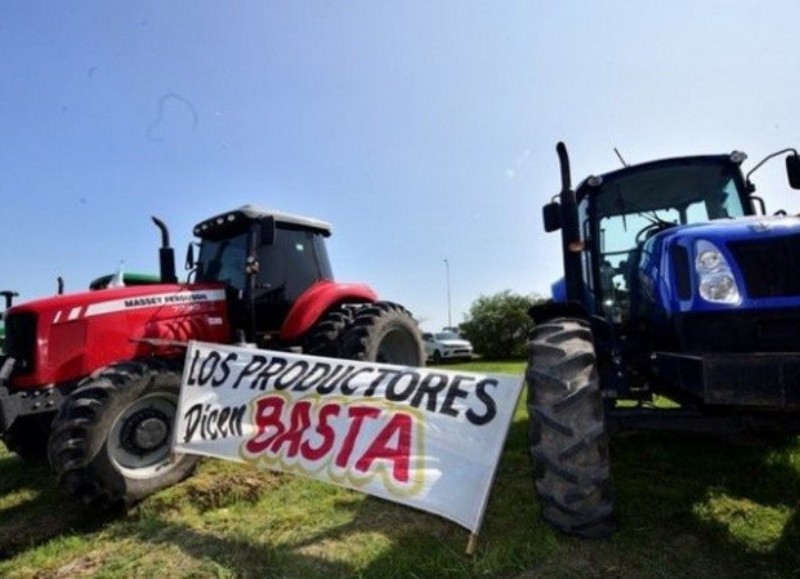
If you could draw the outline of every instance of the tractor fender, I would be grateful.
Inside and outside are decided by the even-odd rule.
[[[289,342],[296,341],[312,328],[323,314],[334,305],[348,302],[361,303],[378,301],[378,295],[366,284],[339,283],[328,280],[323,280],[312,285],[299,297],[290,310],[280,332],[280,341]]]
[[[530,316],[537,325],[557,318],[589,319],[589,315],[585,307],[581,303],[574,301],[564,301],[562,302],[550,300],[534,305],[528,310]]]

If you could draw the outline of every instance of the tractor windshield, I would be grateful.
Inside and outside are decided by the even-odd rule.
[[[600,242],[603,252],[632,249],[645,233],[641,234],[644,229],[657,230],[659,225],[697,223],[722,218],[736,218],[744,215],[743,192],[738,184],[738,172],[733,170],[730,163],[710,163],[702,158],[695,163],[688,162],[680,165],[654,166],[613,173],[605,177],[599,188],[592,188],[591,198],[594,202],[595,219],[599,224]]]
[[[726,156],[675,159],[644,164],[609,173],[598,179],[587,180],[577,190],[582,237],[590,250],[584,255],[584,273],[590,290],[602,304],[618,303],[630,288],[644,242],[657,233],[674,226],[742,216],[749,212],[743,181],[737,165]],[[599,289],[592,282],[593,278],[599,280]]]
[[[217,240],[203,239],[200,250],[197,268],[197,282],[212,281],[222,282],[238,290],[244,290],[246,286],[246,274],[245,267],[250,236],[250,231],[246,231],[234,236]]]

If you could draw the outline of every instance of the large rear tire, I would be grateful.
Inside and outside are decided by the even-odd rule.
[[[122,503],[128,507],[157,491],[177,483],[191,474],[198,460],[197,455],[171,455],[171,442],[180,387],[181,363],[153,359],[146,361],[134,361],[115,364],[86,379],[64,403],[54,422],[49,444],[49,457],[63,491],[86,504],[109,507]]]
[[[344,307],[337,307],[326,312],[308,334],[303,343],[303,352],[311,355],[337,358],[342,357],[342,337],[353,318],[351,309]]]
[[[342,351],[343,357],[351,359],[409,366],[425,366],[425,355],[421,335],[415,320],[405,308],[392,302],[377,302],[357,310],[349,327],[342,339]]]
[[[534,477],[544,520],[563,532],[585,538],[607,537],[616,530],[608,444],[603,405],[591,332],[588,323],[583,320],[563,318],[537,325],[533,332],[526,375],[528,387],[528,409],[530,420],[530,449],[534,464]]]

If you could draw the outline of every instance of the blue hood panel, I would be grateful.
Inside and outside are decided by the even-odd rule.
[[[800,244],[800,217],[790,216],[756,216],[736,219],[721,219],[706,223],[676,227],[657,234],[645,243],[639,273],[642,286],[648,289],[643,295],[643,303],[668,317],[675,312],[704,311],[719,311],[735,309],[762,309],[796,307],[800,306],[800,296],[765,297],[754,299],[748,296],[743,272],[728,246],[729,242],[746,241],[757,244],[759,240],[769,241],[790,236],[799,236],[796,243]],[[723,253],[734,274],[742,297],[738,304],[724,304],[710,303],[699,297],[697,289],[697,275],[694,268],[695,258],[695,243],[699,240],[704,240],[712,243]],[[676,271],[671,261],[671,246],[682,246],[688,253],[691,285],[691,298],[682,300],[678,295]]]
[[[686,240],[705,239],[713,243],[762,237],[777,237],[800,232],[800,217],[792,216],[756,216],[734,219],[724,219],[716,220],[706,223],[681,226],[666,231],[657,236],[669,244],[673,239]]]

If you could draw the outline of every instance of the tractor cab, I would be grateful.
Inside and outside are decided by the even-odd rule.
[[[641,265],[654,255],[652,239],[659,234],[679,226],[738,218],[753,214],[753,210],[739,165],[746,157],[743,153],[735,152],[729,155],[684,157],[651,162],[588,178],[577,187],[576,196],[580,241],[584,249],[580,252],[584,302],[589,311],[617,323],[635,321],[645,308],[645,302],[657,289],[640,273]],[[676,286],[688,280],[676,278],[664,280]]]
[[[271,212],[252,206],[245,207],[221,214],[199,223],[194,229],[194,233],[200,240],[199,256],[195,264],[193,254],[188,258],[189,265],[195,268],[195,282],[219,282],[225,285],[232,316],[239,319],[235,326],[245,328],[258,341],[279,332],[296,301],[316,283],[334,279],[324,241],[331,233],[331,225],[319,220],[282,213]]]

